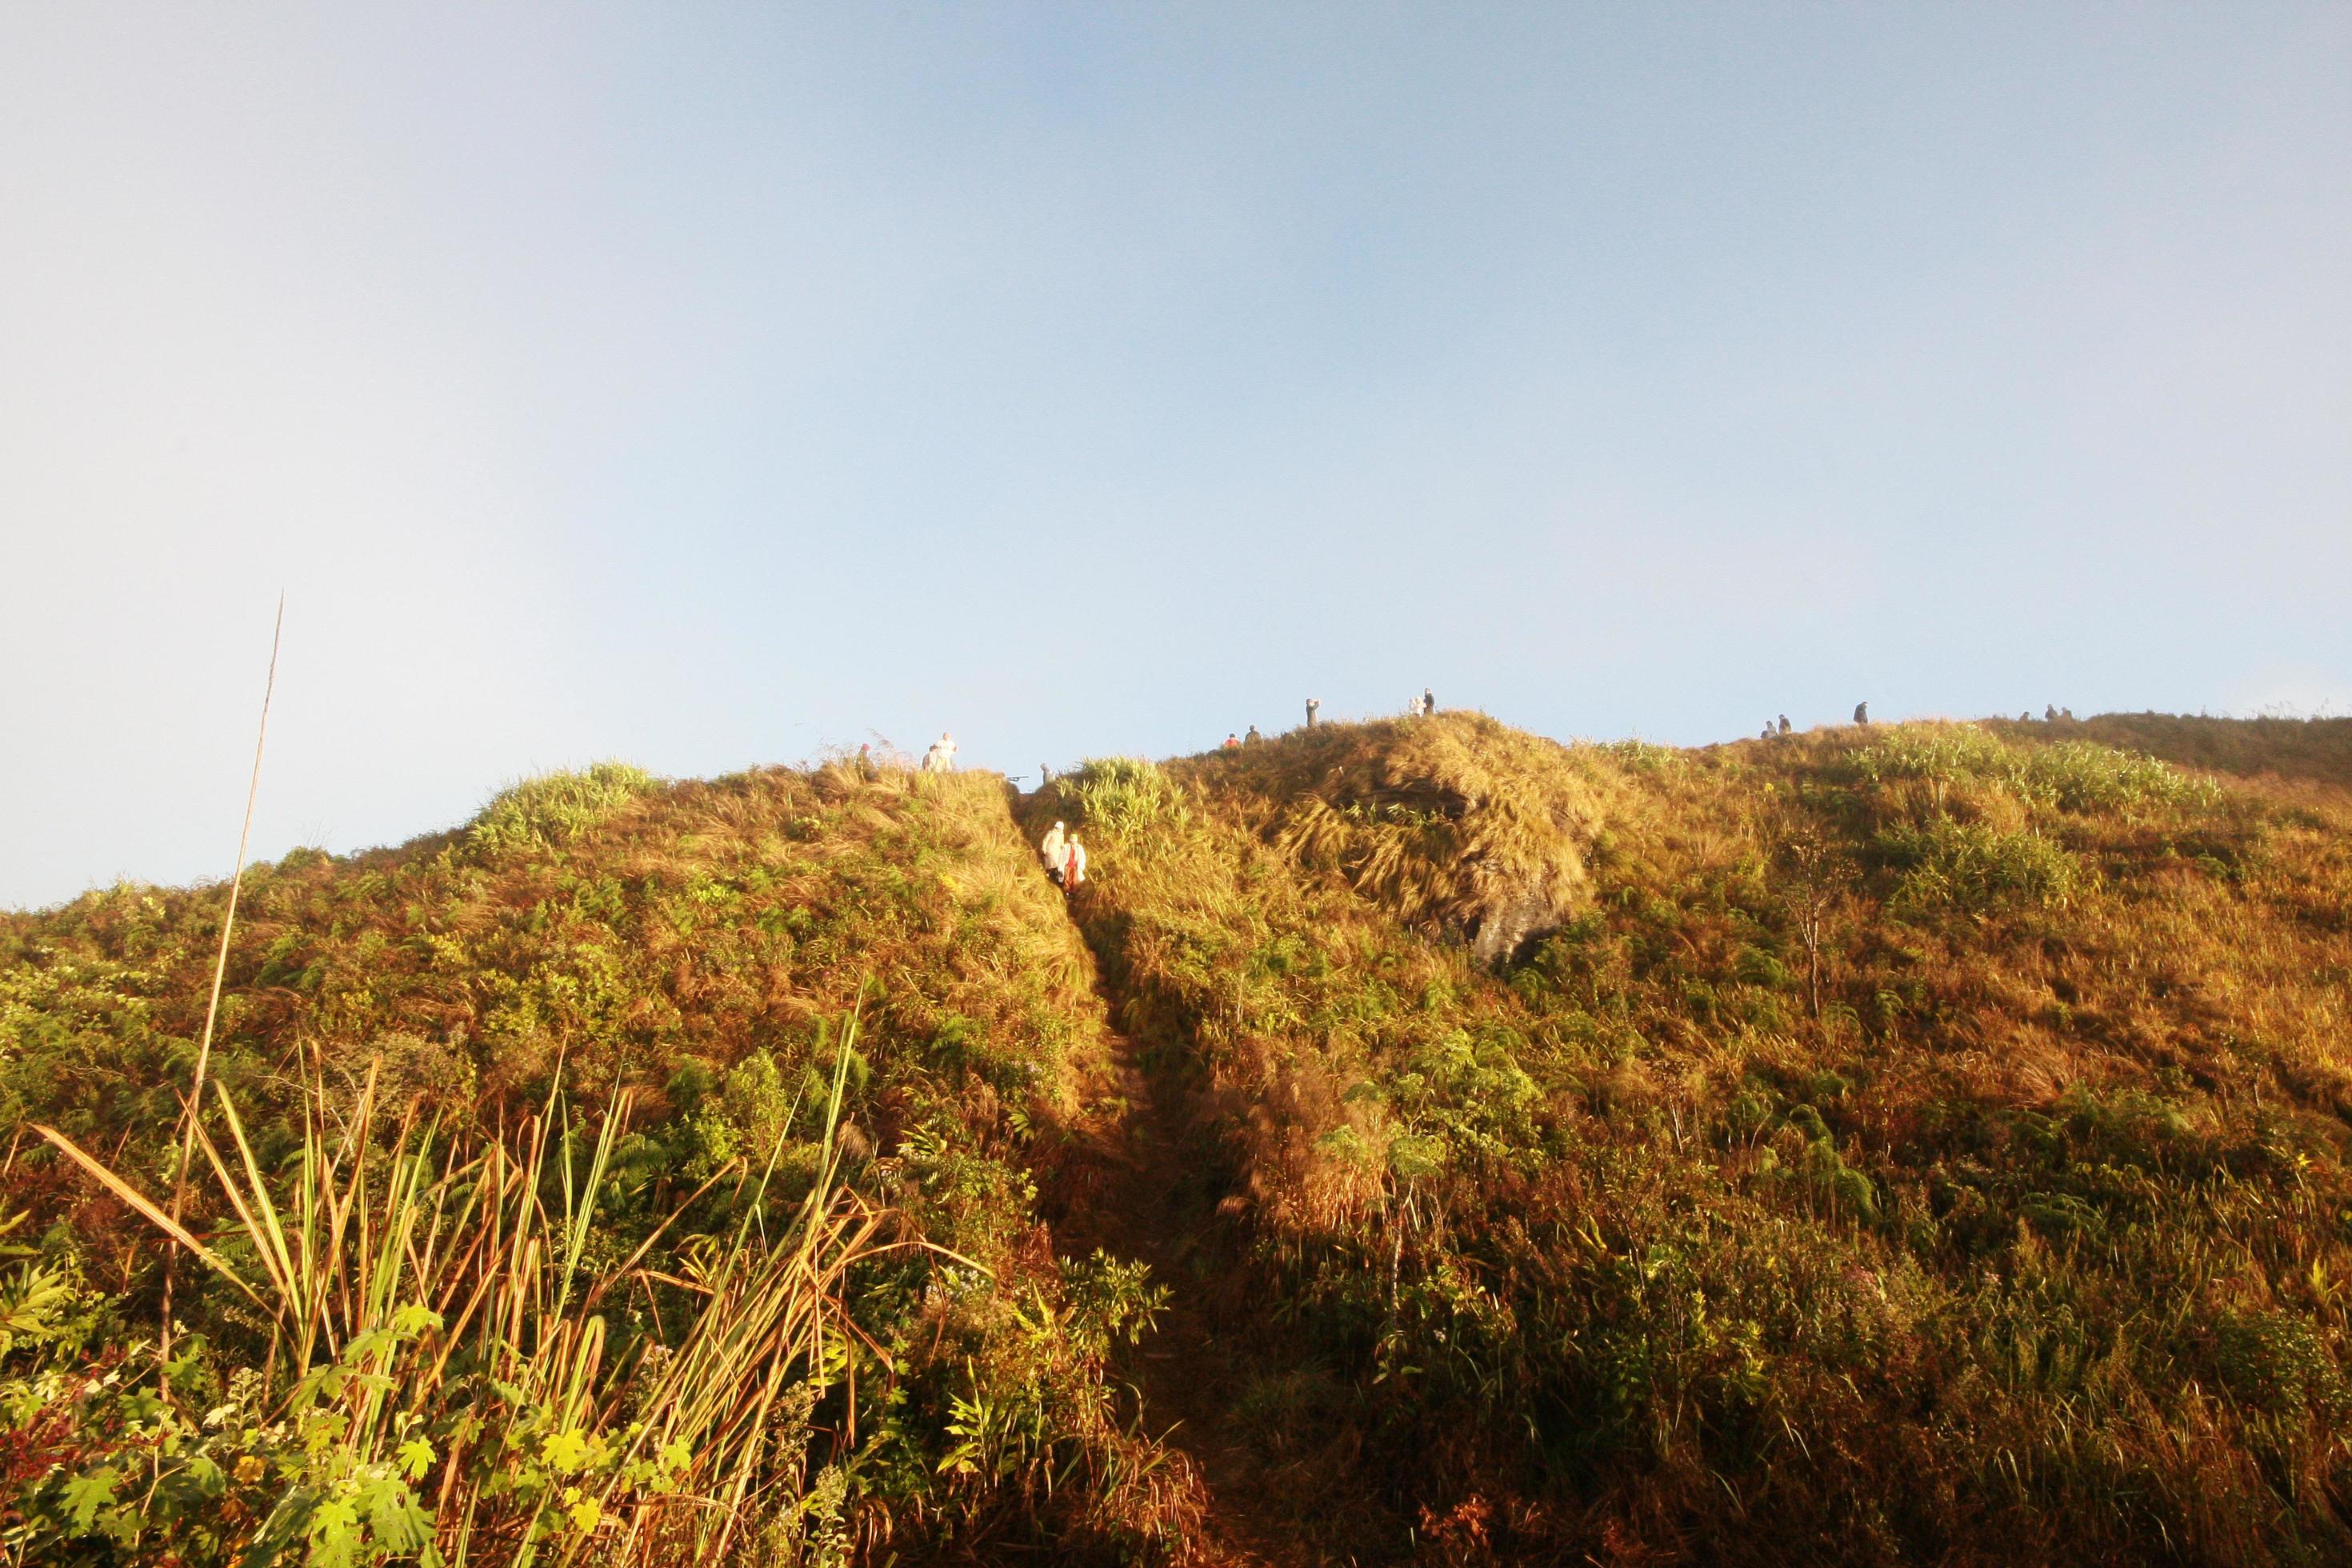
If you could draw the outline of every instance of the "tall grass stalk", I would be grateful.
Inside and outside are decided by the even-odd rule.
[[[843,1016],[814,1183],[783,1216],[771,1215],[770,1188],[786,1133],[756,1175],[740,1161],[713,1175],[616,1267],[587,1267],[597,1202],[631,1104],[619,1093],[588,1139],[558,1091],[509,1138],[446,1139],[411,1116],[385,1128],[373,1068],[340,1118],[321,1082],[310,1084],[299,1152],[284,1181],[274,1184],[226,1091],[193,1135],[225,1223],[208,1241],[50,1126],[36,1131],[266,1315],[269,1338],[259,1403],[308,1455],[253,1530],[248,1549],[362,1562],[410,1553],[429,1563],[710,1561],[796,1500],[805,1479],[784,1419],[856,1373],[853,1340],[889,1364],[847,1311],[848,1276],[861,1262],[921,1243],[843,1181],[839,1114],[859,1026],[855,1011]],[[603,1306],[613,1293],[660,1285],[699,1302],[671,1337],[633,1337],[616,1354]],[[685,1247],[683,1273],[656,1271],[646,1259],[687,1209],[731,1179],[740,1216],[729,1230]],[[842,1436],[855,1442],[852,1385]]]
[[[275,671],[281,643],[285,595],[281,592],[273,626],[272,647],[239,841],[198,1051],[184,1117],[182,1142],[175,1170],[171,1217],[177,1222],[184,1213],[186,1173],[194,1153],[194,1145],[244,872],[266,739],[268,712],[274,692]],[[168,1360],[172,1334],[173,1265],[176,1258],[176,1244],[167,1252],[164,1268],[159,1354]]]

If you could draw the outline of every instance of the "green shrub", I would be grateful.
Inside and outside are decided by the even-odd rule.
[[[1854,778],[1875,785],[1901,778],[1948,782],[1962,778],[2006,779],[2014,776],[2019,767],[2020,750],[1974,727],[1898,727],[1873,744],[1857,750],[1847,759],[1847,769]]]
[[[2021,906],[2037,907],[2063,903],[2074,892],[2082,874],[2079,861],[2063,847],[2032,831],[2005,831],[1985,825],[1939,819],[1925,827],[1903,825],[1882,831],[1874,844],[1883,858],[1902,873],[1889,907],[1900,913],[1924,913],[1943,909],[1975,914]]]
[[[600,763],[583,772],[558,772],[523,782],[498,794],[473,822],[467,837],[470,845],[486,854],[560,846],[601,823],[631,800],[658,789],[659,782],[641,769],[616,763]]]
[[[1646,773],[1664,773],[1681,769],[1687,763],[1685,753],[1678,749],[1633,739],[1601,743],[1596,750],[1629,769]]]
[[[2305,1318],[2278,1311],[2226,1314],[2216,1325],[2215,1353],[2223,1384],[2239,1401],[2266,1415],[2289,1419],[2309,1415],[2334,1416],[2348,1405],[2345,1381],[2318,1332]]]
[[[1160,768],[1148,761],[1125,756],[1090,760],[1057,785],[1066,798],[1075,800],[1080,816],[1087,826],[1123,836],[1143,832],[1161,824],[1181,820],[1183,813],[1179,789]]]
[[[2156,759],[2085,742],[2069,742],[2031,751],[2023,766],[2021,794],[2073,812],[2128,811],[2155,806],[2210,806],[2219,801],[2219,786],[2210,780],[2191,777]]]
[[[2209,780],[2193,778],[2154,758],[2081,740],[2032,747],[2016,746],[1973,726],[1903,727],[1850,755],[1844,768],[1851,779],[1875,785],[1906,778],[1945,784],[1969,779],[1995,784],[2027,803],[2076,813],[2128,812],[2154,807],[2205,807],[2219,801],[2219,787]]]

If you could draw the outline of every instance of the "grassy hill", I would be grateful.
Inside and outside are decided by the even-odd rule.
[[[2256,778],[2312,781],[2352,789],[2352,718],[2302,720],[2277,718],[2240,720],[2139,713],[2099,715],[2086,721],[2063,720],[2054,724],[1997,721],[1989,727],[2014,739],[2069,738],[2136,751],[2191,768]]]
[[[1165,764],[1104,759],[1027,797],[991,776],[784,770],[669,785],[614,767],[522,785],[457,833],[346,860],[301,854],[247,877],[199,1153],[171,1286],[179,1331],[159,1366],[167,1209],[226,889],[120,889],[0,922],[0,1089],[18,1127],[5,1178],[23,1259],[0,1294],[14,1551],[47,1561],[230,1561],[259,1542],[292,1561],[549,1560],[1178,1560],[1239,1562],[2337,1562],[2352,1552],[2347,1273],[2352,1273],[2352,749],[2333,727],[2144,717],[1840,730],[1697,751],[1553,743],[1466,714],[1314,730]],[[1093,876],[1065,906],[1026,847],[1057,818],[1086,835]]]
[[[17,1531],[42,1560],[229,1562],[259,1539],[318,1561],[404,1559],[402,1492],[441,1520],[444,1552],[467,1510],[477,1560],[614,1552],[674,1561],[716,1548],[700,1514],[720,1509],[773,1561],[821,1561],[858,1545],[1051,1536],[1110,1550],[1173,1535],[1187,1500],[1181,1469],[1122,1426],[1102,1369],[1108,1343],[1150,1300],[1131,1270],[1056,1253],[1038,1219],[1039,1194],[1086,1159],[1085,1078],[1104,1049],[1088,957],[1009,818],[1002,780],[823,767],[670,785],[612,766],[510,790],[460,832],[341,861],[306,852],[247,873],[211,1071],[255,1144],[252,1164],[289,1217],[302,1192],[393,1226],[394,1119],[439,1169],[507,1152],[506,1217],[461,1181],[422,1218],[462,1241],[457,1266],[389,1270],[358,1237],[310,1239],[341,1268],[298,1308],[271,1314],[184,1258],[176,1310],[205,1342],[158,1389],[153,1359],[162,1270],[156,1227],[22,1128],[47,1122],[163,1205],[177,1158],[175,1119],[200,1031],[226,889],[120,888],[0,925],[0,1091],[18,1129],[7,1179],[38,1248],[15,1286],[18,1414],[55,1425],[45,1465],[20,1464]],[[772,1380],[756,1409],[671,1420],[698,1452],[670,1474],[628,1446],[651,1378],[707,1319],[708,1332],[773,1349],[679,1396],[734,1397],[749,1378]],[[720,1312],[713,1279],[835,1242],[835,1186],[891,1226],[794,1295]],[[190,1222],[247,1281],[271,1272],[227,1179],[194,1183]],[[310,1180],[369,1100],[385,1110],[337,1183]],[[405,1426],[363,1407],[367,1374],[395,1378]],[[378,1365],[402,1304],[437,1313]],[[319,1365],[352,1375],[341,1398],[299,1384]],[[373,1261],[382,1297],[373,1312],[348,1305]],[[467,1303],[484,1289],[512,1310],[496,1324]],[[326,1325],[290,1366],[296,1321]],[[595,1365],[557,1353],[593,1331]],[[230,1173],[245,1167],[215,1118]]]

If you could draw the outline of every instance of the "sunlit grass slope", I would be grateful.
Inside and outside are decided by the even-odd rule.
[[[2301,720],[2281,718],[2224,719],[2151,713],[2101,714],[2084,721],[2061,721],[2054,724],[2008,721],[1991,725],[2004,734],[2021,739],[2074,738],[2136,751],[2189,767],[2250,776],[2272,775],[2283,780],[2310,780],[2352,788],[2352,718]]]
[[[162,1231],[131,1200],[165,1206],[226,889],[121,887],[44,913],[0,916],[0,1092],[16,1132],[6,1184],[31,1254],[0,1291],[5,1415],[18,1441],[5,1538],[20,1560],[226,1562],[281,1549],[299,1562],[545,1559],[686,1561],[712,1550],[776,1563],[1030,1538],[1113,1553],[1173,1536],[1188,1505],[1184,1474],[1124,1429],[1100,1371],[1112,1336],[1135,1331],[1149,1297],[1133,1269],[1057,1258],[1036,1214],[1103,1047],[1089,959],[1011,823],[1002,779],[822,767],[670,785],[613,765],[520,784],[457,833],[345,860],[304,852],[247,872],[213,1062],[217,1090],[186,1220],[221,1266],[179,1260],[173,1366],[154,1368]],[[46,1122],[121,1179],[113,1190],[26,1130]]]
[[[1202,1538],[1291,1544],[1299,1562],[2325,1563],[2352,1556],[2346,1277],[2352,1268],[2352,793],[2333,771],[2333,732],[2155,718],[1838,730],[1693,752],[1634,744],[1563,746],[1461,714],[1317,731],[1167,763],[1100,761],[1015,807],[1001,780],[829,766],[671,784],[614,766],[518,785],[455,833],[348,860],[305,853],[248,871],[176,1266],[170,1361],[157,1357],[181,1096],[192,1069],[226,889],[121,888],[0,923],[0,1091],[11,1121],[0,1285],[1,1548],[18,1562],[854,1562],[1177,1557]],[[1121,1119],[1148,1115],[1171,1184],[1207,1173],[1162,1280],[1068,1238],[1137,1234],[1086,1209],[1134,1196],[1104,1171]],[[1057,816],[1087,834],[1093,879],[1066,907],[1027,844]],[[1205,1389],[1171,1448],[1139,1433],[1128,1381]],[[1212,1498],[1177,1447],[1239,1437],[1264,1483]],[[1113,1091],[1114,1021],[1196,1121]],[[1183,1302],[1183,1346],[1135,1342],[1162,1289]],[[1202,1508],[1278,1513],[1203,1535]]]
[[[1303,1537],[1362,1560],[2322,1563],[2352,1555],[2346,1279],[2352,1275],[2352,797],[2311,784],[2222,780],[2084,739],[2081,726],[1853,728],[1687,753],[1637,744],[1554,746],[1465,714],[1330,728],[1173,763],[1094,763],[1036,807],[1087,828],[1095,878],[1076,905],[1130,1027],[1202,1085],[1246,1282],[1227,1291],[1229,1329],[1261,1347],[1237,1410]],[[1477,935],[1500,890],[1535,892],[1557,928],[1482,958]],[[2253,735],[2230,766],[2260,773]]]

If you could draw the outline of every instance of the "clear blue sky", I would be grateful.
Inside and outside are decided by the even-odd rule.
[[[1749,733],[1765,719],[2105,709],[2352,705],[2352,5],[9,5],[0,20],[0,905],[47,904],[121,875],[172,882],[227,872],[276,592],[291,596],[255,853],[391,842],[463,819],[502,781],[603,756],[695,775],[885,735],[913,750],[951,726],[969,762],[1024,774],[1088,753],[1183,752],[1298,714],[1391,711],[1421,688],[1548,733],[1703,742]]]

